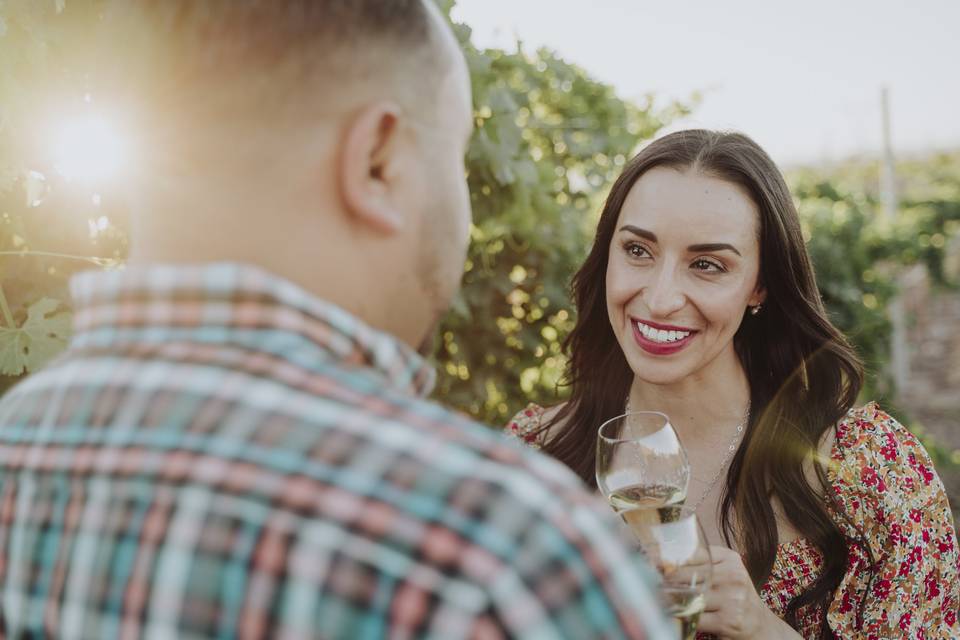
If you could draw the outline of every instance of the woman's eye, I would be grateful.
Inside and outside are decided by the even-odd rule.
[[[629,256],[633,258],[644,258],[650,255],[648,251],[641,245],[634,243],[630,243],[625,246],[625,249]]]
[[[698,270],[711,273],[721,273],[727,271],[722,265],[711,260],[703,259],[702,258],[695,261],[692,266]]]

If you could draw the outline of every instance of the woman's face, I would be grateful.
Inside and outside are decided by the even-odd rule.
[[[758,226],[759,212],[751,199],[738,185],[694,171],[657,167],[644,174],[632,187],[620,212],[609,251],[606,276],[607,308],[612,328],[633,371],[641,379],[654,384],[672,384],[693,375],[706,373],[719,356],[733,356],[733,339],[748,307],[763,302],[766,293],[758,286],[759,260]]]

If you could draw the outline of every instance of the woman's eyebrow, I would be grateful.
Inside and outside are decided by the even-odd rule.
[[[728,243],[704,243],[700,244],[691,245],[686,249],[692,253],[727,251],[733,252],[737,255],[742,257],[741,252],[732,245]],[[623,225],[619,231],[626,231],[655,243],[658,242],[657,236],[651,231],[632,225]]]
[[[732,245],[727,243],[709,243],[705,244],[698,244],[689,246],[688,251],[692,253],[706,253],[722,251],[730,251],[742,257],[741,253]]]
[[[627,231],[650,241],[654,243],[658,243],[657,236],[652,232],[629,224],[621,227],[619,231]]]

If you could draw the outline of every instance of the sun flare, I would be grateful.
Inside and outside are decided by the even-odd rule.
[[[68,180],[94,184],[115,180],[130,161],[129,145],[121,126],[115,121],[102,114],[87,114],[65,118],[53,127],[51,144],[55,169]]]

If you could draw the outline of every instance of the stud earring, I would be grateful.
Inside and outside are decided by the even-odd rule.
[[[750,313],[755,316],[760,312],[762,308],[762,303],[750,308]]]

